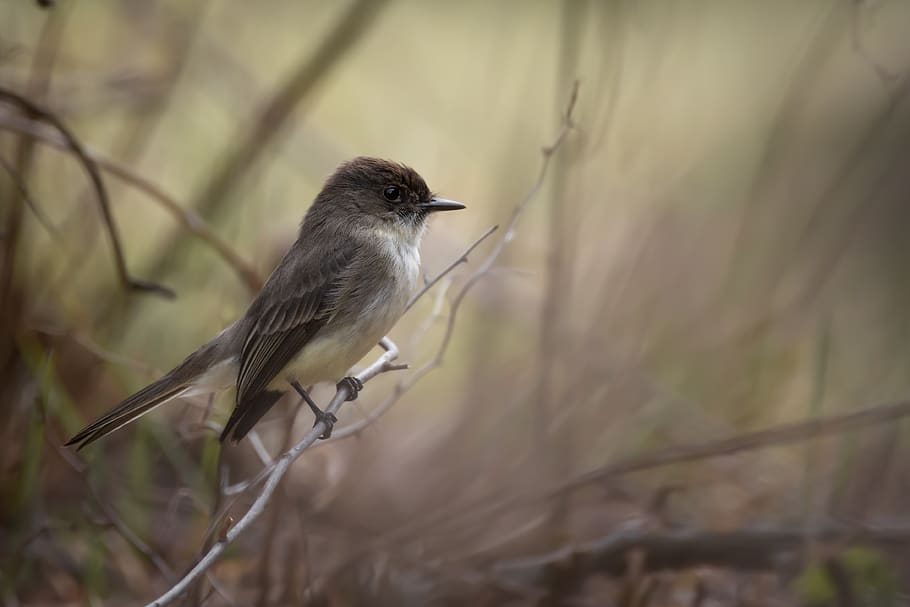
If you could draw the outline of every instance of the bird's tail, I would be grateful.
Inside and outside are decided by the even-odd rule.
[[[115,431],[145,414],[174,397],[191,385],[193,381],[209,368],[215,350],[212,341],[192,354],[163,377],[128,397],[112,410],[84,428],[67,442],[66,446],[77,445],[77,450]]]

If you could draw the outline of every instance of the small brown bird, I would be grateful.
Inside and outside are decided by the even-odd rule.
[[[363,156],[341,165],[325,184],[304,217],[298,237],[242,317],[190,355],[166,375],[121,402],[114,409],[80,431],[66,444],[81,448],[114,431],[175,397],[215,392],[236,386],[236,405],[220,437],[239,441],[290,387],[304,398],[318,420],[328,425],[323,438],[329,437],[335,417],[320,410],[302,387],[325,381],[347,381],[354,399],[362,386],[356,378],[343,376],[389,331],[405,310],[419,279],[419,244],[430,213],[465,208],[459,203],[434,196],[418,173],[402,164]]]

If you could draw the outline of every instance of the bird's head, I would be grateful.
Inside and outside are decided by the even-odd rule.
[[[434,196],[422,177],[411,168],[399,163],[371,157],[358,157],[341,165],[327,181],[312,206],[305,219],[305,225],[318,217],[324,220],[347,221],[411,232],[418,234],[422,231],[428,216],[434,212],[464,209],[464,204]]]

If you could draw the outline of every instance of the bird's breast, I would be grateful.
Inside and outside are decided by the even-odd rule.
[[[394,238],[381,239],[381,248],[374,264],[378,267],[366,268],[372,275],[385,274],[385,279],[381,281],[363,281],[374,286],[366,293],[360,288],[356,300],[339,302],[337,315],[307,343],[279,376],[283,381],[292,376],[304,385],[341,379],[348,370],[359,362],[390,330],[403,314],[410,298],[419,283],[420,269],[420,257],[418,247],[403,243]],[[380,263],[385,265],[385,272],[381,268]]]

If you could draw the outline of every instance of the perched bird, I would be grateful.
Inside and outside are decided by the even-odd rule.
[[[420,175],[407,166],[381,159],[360,157],[341,165],[328,179],[303,219],[298,237],[242,317],[189,356],[159,380],[136,392],[96,421],[84,428],[67,443],[81,448],[118,429],[173,398],[220,391],[236,386],[236,405],[220,437],[239,441],[290,387],[297,391],[327,428],[322,437],[328,438],[336,418],[320,410],[302,387],[325,381],[347,382],[353,400],[362,386],[357,379],[343,375],[375,346],[401,316],[419,281],[419,244],[430,213],[461,209],[465,205],[434,196]]]

